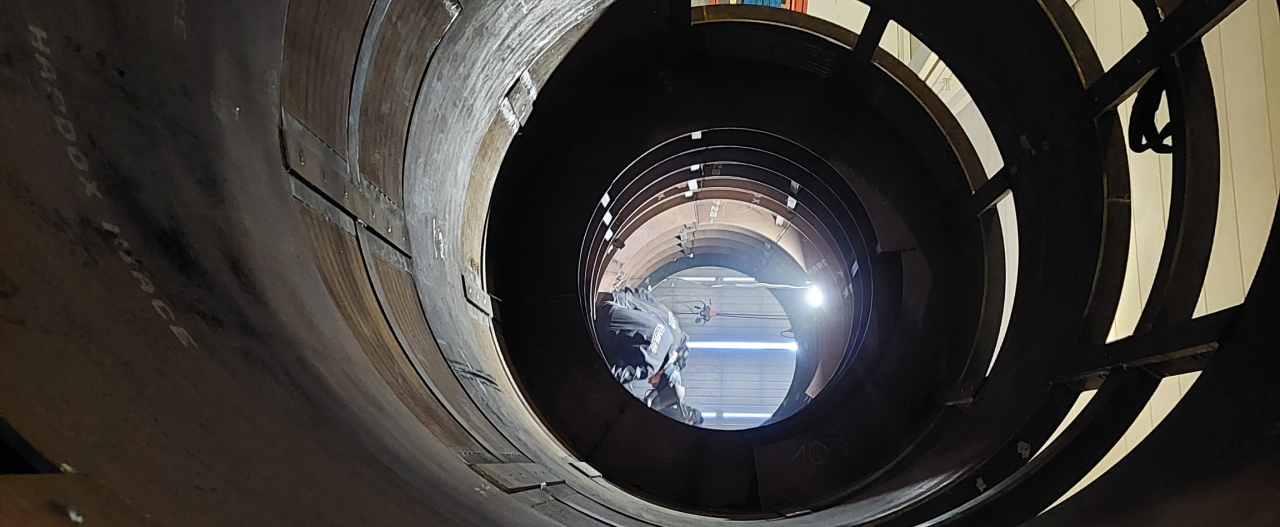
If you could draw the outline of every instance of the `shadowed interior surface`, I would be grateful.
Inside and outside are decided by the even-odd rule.
[[[15,0],[0,11],[0,525],[320,525],[701,526],[727,523],[783,525],[1268,525],[1280,518],[1280,357],[1273,348],[1280,317],[1280,271],[1270,239],[1277,184],[1268,141],[1252,139],[1275,104],[1250,88],[1273,85],[1280,19],[1272,0],[1138,1],[1123,21],[1133,43],[1106,42],[1108,13],[1086,17],[1079,1],[871,1],[849,16],[822,15],[840,2],[788,2],[789,9],[651,0],[332,0],[89,2]],[[744,431],[695,429],[643,409],[608,375],[595,348],[586,304],[613,273],[674,275],[697,263],[768,279],[767,250],[800,246],[796,262],[849,316],[813,329],[821,353],[798,357],[780,409],[793,417]],[[756,230],[709,228],[696,262],[674,244],[626,253],[631,260],[609,268],[645,219],[714,199],[745,202],[772,216]],[[1139,443],[1126,435],[1167,379],[1193,371],[1200,378]],[[1170,152],[1153,161],[1126,153],[1143,128],[1141,102],[1162,99]],[[1238,304],[1225,303],[1220,246],[1235,239]],[[1120,443],[1131,445],[1121,461],[1046,513]],[[1168,172],[1161,202],[1143,191],[1147,162]],[[952,113],[966,96],[989,131],[989,141],[970,131],[974,111]],[[694,164],[702,185],[693,196],[663,192],[686,184]],[[769,226],[794,228],[795,241],[758,239]],[[939,88],[934,70],[953,74],[965,92]],[[1017,253],[1016,275],[1006,281],[1006,250]]]

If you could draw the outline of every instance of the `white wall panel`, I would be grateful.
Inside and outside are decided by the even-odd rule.
[[[1276,194],[1275,174],[1272,156],[1266,79],[1263,60],[1259,0],[1245,3],[1216,30],[1220,38],[1223,77],[1213,79],[1224,84],[1228,136],[1231,144],[1222,153],[1231,157],[1233,177],[1236,218],[1239,240],[1239,254],[1242,280],[1246,287],[1251,282],[1260,261],[1275,208]]]
[[[807,10],[808,14],[848,28],[859,34],[871,9],[867,5],[855,0],[809,0]]]
[[[1141,442],[1170,413],[1177,403],[1192,387],[1199,376],[1199,371],[1162,379],[1150,403],[1143,409],[1122,438],[1086,476],[1053,504],[1049,509],[1065,500],[1101,476]],[[1056,438],[1061,432],[1083,409],[1092,398],[1093,392],[1085,392],[1072,408],[1067,418],[1051,438]]]
[[[1213,30],[1202,38],[1211,77],[1213,81],[1219,128],[1219,137],[1223,152],[1220,162],[1221,177],[1217,223],[1213,248],[1204,289],[1202,294],[1207,312],[1214,312],[1237,304],[1243,300],[1244,294],[1243,276],[1240,261],[1239,236],[1237,226],[1235,193],[1232,157],[1229,153],[1230,146],[1229,121],[1225,100],[1226,90],[1221,80],[1224,76],[1220,30]]]
[[[1274,214],[1280,179],[1274,163],[1280,150],[1280,20],[1275,3],[1254,1],[1247,3],[1203,39],[1217,102],[1220,132],[1222,184],[1214,246],[1206,281],[1196,313],[1200,316],[1241,303],[1260,260]],[[1151,284],[1167,219],[1172,167],[1170,156],[1129,154],[1133,200],[1133,238],[1124,293],[1112,337],[1130,334]],[[1110,66],[1143,36],[1133,4],[1127,0],[1079,0],[1073,8],[1093,42],[1104,65]],[[1125,435],[1104,458],[1063,500],[1101,475],[1141,442],[1173,409],[1199,376],[1198,372],[1166,378]],[[1082,397],[1066,421],[1076,416],[1089,397]],[[1120,107],[1126,123],[1131,102]],[[1162,110],[1157,122],[1163,122],[1168,111]]]
[[[1221,149],[1221,189],[1213,250],[1205,283],[1196,311],[1197,317],[1242,303],[1266,245],[1280,190],[1280,172],[1275,165],[1280,158],[1280,10],[1272,0],[1250,0],[1202,39],[1216,97]],[[1119,310],[1109,337],[1113,340],[1131,334],[1148,296],[1159,263],[1168,216],[1172,182],[1172,156],[1129,152],[1132,211],[1130,252]],[[1146,35],[1146,24],[1132,0],[1075,0],[1071,5],[1105,68],[1109,68]],[[919,73],[949,106],[970,136],[989,176],[1004,165],[980,113],[945,64],[929,64]],[[1164,379],[1150,403],[1116,447],[1068,496],[1106,471],[1151,432],[1192,386],[1198,373]],[[855,0],[809,0],[809,13],[860,32],[870,8]],[[905,62],[911,62],[911,39],[904,29],[892,23],[880,45]],[[1016,268],[1016,225],[1006,231],[1006,247]],[[1066,427],[1092,395],[1085,393],[1059,430]],[[1126,134],[1132,100],[1119,107]],[[1006,201],[999,210],[1003,219],[1012,216],[1013,203]],[[1167,107],[1162,105],[1156,120],[1160,125],[1167,121]]]

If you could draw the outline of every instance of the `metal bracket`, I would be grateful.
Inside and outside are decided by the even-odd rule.
[[[337,225],[347,234],[355,235],[355,222],[347,213],[331,203],[324,197],[310,188],[295,177],[289,177],[291,191],[295,198],[304,204],[320,213],[325,219]]]
[[[602,473],[601,473],[585,461],[575,461],[570,463],[571,466],[590,478],[598,478],[602,477]]]
[[[491,483],[505,492],[510,493],[519,492],[525,490],[542,488],[548,485],[564,483],[564,479],[538,463],[499,463],[495,464],[481,464],[471,465],[472,469]]]
[[[283,141],[285,146],[286,164],[291,171],[358,219],[364,221],[374,232],[402,250],[408,247],[406,224],[403,211],[372,184],[358,175],[352,175],[348,170],[347,161],[325,144],[300,122],[287,112],[282,112]]]
[[[480,284],[478,277],[469,269],[464,269],[462,275],[465,297],[470,304],[480,310],[486,315],[492,317],[493,312],[491,299],[487,293]]]

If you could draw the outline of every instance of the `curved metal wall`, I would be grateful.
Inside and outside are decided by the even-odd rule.
[[[0,388],[1,440],[27,474],[0,474],[0,524],[57,525],[82,521],[107,525],[711,525],[727,520],[673,510],[623,491],[574,458],[528,403],[502,352],[502,305],[485,293],[485,210],[505,154],[561,59],[606,8],[605,1],[320,0],[205,2],[17,2],[0,5]],[[1000,178],[1018,194],[1023,253],[1019,293],[1006,345],[1016,347],[948,435],[927,435],[903,466],[852,499],[822,511],[778,508],[751,517],[798,526],[858,523],[1016,525],[1034,516],[1021,504],[1039,504],[1106,449],[1090,433],[1107,438],[1151,382],[1144,375],[1194,355],[1205,372],[1192,392],[1124,463],[1076,496],[1028,525],[1268,524],[1277,514],[1280,395],[1273,381],[1280,368],[1274,349],[1280,270],[1269,250],[1242,307],[1191,321],[1182,283],[1203,281],[1204,210],[1196,195],[1216,187],[1216,174],[1202,172],[1209,139],[1192,128],[1173,142],[1198,162],[1184,176],[1186,240],[1171,240],[1145,333],[1107,347],[1100,340],[1114,310],[1116,238],[1105,233],[1127,214],[1122,168],[1090,153],[1111,141],[1107,109],[1175,51],[1179,68],[1163,70],[1182,97],[1204,97],[1196,39],[1241,1],[1189,0],[1153,13],[1151,33],[1134,57],[1104,72],[1091,60],[1063,2],[872,2],[873,14],[900,21],[933,49],[969,50],[946,58],[983,106],[1006,160],[1024,174]],[[1024,386],[1017,379],[1080,380],[1111,372],[1070,446],[1029,464],[1019,434],[1049,432],[1072,385]],[[687,24],[679,3],[633,0],[617,8]],[[1212,119],[1204,106],[1189,105],[1183,120]],[[1070,249],[1060,239],[1078,237],[1095,245]],[[1053,86],[1052,92],[1017,91],[1022,86]]]

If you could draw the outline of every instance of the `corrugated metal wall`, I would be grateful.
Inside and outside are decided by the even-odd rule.
[[[722,268],[702,267],[683,271],[657,285],[652,291],[655,297],[676,312],[691,342],[795,342],[781,334],[791,327],[785,313],[768,289],[752,286],[746,275]],[[681,374],[686,390],[686,403],[704,412],[705,427],[722,429],[739,429],[757,426],[777,409],[791,384],[795,367],[795,352],[788,350],[738,350],[692,349],[687,367]],[[701,325],[695,323],[695,312],[707,301],[717,312],[777,317],[773,319],[716,317]]]

